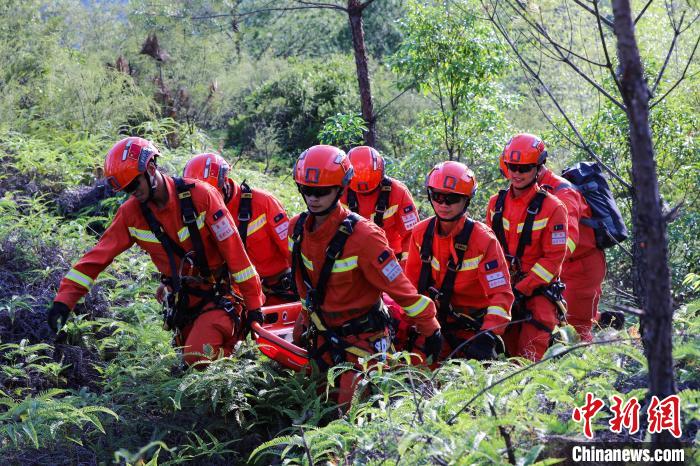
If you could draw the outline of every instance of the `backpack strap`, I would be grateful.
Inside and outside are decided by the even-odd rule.
[[[519,262],[522,257],[526,246],[530,245],[532,241],[532,231],[535,219],[541,210],[543,202],[547,195],[546,191],[542,190],[539,190],[534,197],[528,206],[527,210],[527,214],[519,240],[515,256]]]
[[[433,216],[429,222],[423,237],[420,252],[420,257],[422,263],[417,288],[418,293],[422,294],[426,294],[431,284],[431,272],[432,250],[434,232],[437,220],[437,217]]]
[[[374,221],[377,226],[383,227],[384,219],[384,215],[388,207],[389,202],[389,198],[392,190],[392,181],[389,177],[384,177],[381,182],[380,185],[381,190],[378,197],[377,203],[375,207]]]
[[[295,225],[291,238],[293,242],[291,257],[291,265],[292,287],[293,290],[298,296],[299,294],[296,283],[296,269],[300,270],[303,281],[307,287],[307,290],[312,288],[309,275],[303,264],[301,253],[301,246],[305,223],[309,215],[308,211],[300,214],[300,216]]]
[[[244,247],[246,247],[246,243],[248,231],[248,225],[252,216],[252,201],[253,195],[252,190],[244,180],[240,185],[241,191],[241,198],[238,211],[238,216],[239,224],[238,228],[240,237]]]
[[[197,222],[198,215],[191,196],[191,189],[196,185],[185,183],[183,179],[179,177],[173,177],[178,195],[182,215],[182,219],[189,232],[195,254],[196,262],[202,276],[210,280],[215,280],[208,266],[203,242]]]
[[[497,199],[494,207],[495,211],[492,220],[492,229],[503,249],[505,255],[509,256],[508,245],[505,237],[503,221],[503,214],[506,197],[508,190],[504,189],[499,191]]]
[[[359,215],[351,212],[341,223],[336,233],[330,242],[326,250],[326,257],[322,267],[318,282],[315,288],[318,300],[315,304],[319,308],[321,307],[325,298],[326,288],[328,282],[330,278],[335,261],[341,256],[347,240],[353,232],[355,226],[360,219]]]
[[[357,194],[353,189],[347,188],[347,197],[348,207],[352,212],[359,213],[359,205],[358,201]]]
[[[471,219],[466,218],[463,228],[455,238],[454,243],[457,259],[455,264],[452,257],[448,258],[447,271],[442,283],[439,295],[439,311],[442,312],[449,310],[451,298],[454,290],[454,286],[457,272],[461,269],[466,251],[468,247],[469,240],[474,227],[474,223]]]

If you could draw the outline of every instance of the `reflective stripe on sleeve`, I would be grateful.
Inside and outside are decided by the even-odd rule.
[[[569,250],[572,255],[575,250],[576,248],[576,245],[574,241],[570,238],[567,238],[567,242],[566,243]]]
[[[65,278],[70,280],[84,287],[89,290],[93,284],[94,280],[88,276],[77,270],[73,268],[65,275]]]
[[[430,303],[430,299],[426,297],[421,295],[417,301],[412,305],[404,308],[404,310],[409,317],[415,317],[426,309]]]
[[[243,270],[233,274],[234,281],[237,283],[241,283],[253,277],[256,273],[255,269],[252,265],[247,268]]]
[[[342,259],[338,259],[333,263],[332,273],[349,271],[358,267],[358,256],[352,256]]]
[[[178,231],[178,238],[181,243],[188,239],[190,235],[189,230],[186,225]],[[199,214],[196,221],[197,224],[197,228],[201,230],[203,228],[205,220],[206,211]]]
[[[533,231],[540,230],[545,228],[549,218],[547,218],[549,217],[534,221],[532,229]],[[524,221],[523,223],[519,223],[518,226],[517,232],[520,233],[523,231],[524,225]]]
[[[544,281],[548,283],[554,278],[554,276],[542,266],[538,263],[536,263],[531,269],[534,273]]]
[[[490,315],[495,315],[501,317],[510,321],[511,317],[507,311],[503,308],[499,306],[489,306],[487,309],[487,314]]]
[[[132,227],[129,227],[128,229],[131,236],[140,241],[155,243],[160,243],[153,232],[149,230],[143,230]]]
[[[476,257],[465,259],[463,261],[459,271],[462,271],[473,270],[477,268],[480,262],[483,257],[483,255],[481,255]]]
[[[262,228],[266,223],[266,214],[262,214],[256,219],[248,225],[247,232],[247,236],[250,236]]]

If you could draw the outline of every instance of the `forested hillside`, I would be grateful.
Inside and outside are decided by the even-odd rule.
[[[591,393],[607,404],[592,421],[596,442],[684,442],[687,465],[698,463],[700,383],[700,144],[697,137],[700,120],[700,6],[694,1],[631,1],[634,35],[644,73],[637,81],[647,96],[634,95],[620,27],[624,1],[570,0],[331,1],[263,0],[6,0],[0,3],[0,326],[0,456],[3,464],[558,464],[570,456],[570,442],[586,440],[582,424],[571,417]],[[183,369],[154,295],[160,277],[147,255],[133,246],[104,271],[59,334],[50,331],[45,316],[64,274],[96,242],[127,197],[104,186],[104,155],[121,137],[138,136],[152,140],[162,152],[157,164],[168,174],[179,175],[192,154],[219,151],[232,165],[232,179],[273,192],[291,216],[306,209],[290,171],[300,152],[320,142],[347,149],[363,143],[376,147],[387,161],[387,173],[408,185],[423,218],[434,215],[423,186],[429,169],[442,160],[461,161],[474,170],[479,186],[468,212],[472,218],[484,221],[488,199],[508,184],[499,171],[498,157],[511,136],[523,132],[537,134],[548,144],[548,166],[557,173],[579,161],[600,162],[631,234],[628,240],[606,251],[608,267],[600,309],[625,313],[624,329],[596,329],[593,342],[581,342],[572,326],[557,328],[554,342],[540,363],[503,356],[489,364],[455,358],[436,369],[408,365],[406,353],[391,357],[383,371],[369,370],[350,409],[343,413],[326,394],[334,375],[353,368],[341,365],[322,375],[293,373],[263,356],[249,338],[232,357],[217,360],[204,370]],[[645,414],[653,396],[675,395],[679,395],[681,439],[653,432]],[[640,429],[611,432],[613,395],[641,402]],[[647,130],[651,137],[646,165],[638,138]],[[648,127],[637,118],[639,102],[648,114]]]

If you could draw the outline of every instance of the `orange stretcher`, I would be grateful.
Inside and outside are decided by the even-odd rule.
[[[255,321],[252,325],[252,329],[256,336],[257,345],[262,353],[286,367],[298,372],[309,367],[310,358],[306,350],[295,345],[292,338],[294,325],[301,310],[301,302],[295,302],[261,308],[265,322],[261,325]]]

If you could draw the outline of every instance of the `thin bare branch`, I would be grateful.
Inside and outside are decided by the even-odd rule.
[[[528,62],[522,56],[510,37],[493,15],[490,15],[490,20],[506,41],[516,56],[521,65],[533,78],[537,80],[550,98],[558,110],[581,143],[586,152],[590,155],[616,180],[627,189],[631,189],[631,185],[623,179],[605,163],[602,160],[585,141],[576,127],[547,86],[536,72],[532,68]]]
[[[665,93],[655,101],[649,105],[650,110],[654,108],[658,104],[676,88],[685,78],[689,67],[697,50],[700,43],[700,36],[699,34],[690,56],[688,60],[681,76],[671,88]]]
[[[580,0],[571,0],[575,3],[591,14],[596,15],[595,11],[588,6]],[[610,28],[612,29],[614,27],[614,23],[606,18],[600,16],[600,20]]]
[[[613,96],[600,84],[586,74],[568,57],[563,53],[566,49],[552,39],[543,26],[531,20],[525,12],[524,8],[516,1],[516,6],[509,2],[508,3],[511,7],[528,25],[534,29],[551,44],[560,55],[559,61],[561,61],[566,64],[578,74],[586,81],[622,110],[626,110],[624,104]]]
[[[649,0],[645,5],[637,16],[634,21],[635,26],[636,25],[638,21],[639,21],[653,1],[654,0]]]
[[[343,11],[347,11],[347,8],[341,6],[336,4],[322,3],[316,2],[312,2],[301,0],[296,0],[296,2],[309,8],[330,9],[340,10]]]
[[[606,69],[607,67],[614,81],[619,92],[621,93],[621,85],[617,77],[613,68],[612,64],[606,43],[602,26],[600,19],[601,18],[600,13],[598,7],[598,1],[594,0],[595,11],[599,33],[606,61]]]
[[[684,11],[681,17],[678,27],[673,26],[674,32],[671,44],[667,53],[663,64],[659,72],[650,92],[651,96],[655,95],[656,90],[661,80],[667,66],[669,62],[674,49],[678,38],[680,34],[680,30],[684,21],[686,11]]]

